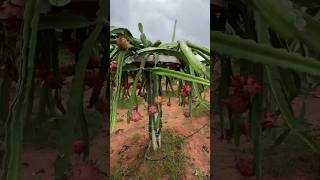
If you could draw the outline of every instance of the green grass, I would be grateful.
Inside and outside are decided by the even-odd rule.
[[[153,156],[150,155],[150,158],[157,158],[165,156],[164,160],[156,161],[145,160],[143,154],[137,154],[136,161],[128,165],[129,168],[116,168],[111,171],[111,180],[121,180],[130,178],[137,179],[147,179],[160,180],[164,178],[164,177],[168,177],[173,180],[181,179],[184,172],[186,159],[186,155],[183,151],[183,146],[184,142],[183,138],[174,135],[172,131],[168,130],[164,130],[162,133],[162,145],[160,150]],[[140,172],[140,166],[144,166],[147,168],[145,172]],[[139,137],[134,135],[133,138]]]
[[[138,142],[140,139],[140,135],[137,133],[135,133],[132,138],[133,143],[134,142]]]
[[[181,137],[177,136],[175,136],[171,130],[164,130],[162,134],[162,141],[163,141],[161,149],[159,154],[166,155],[166,157],[164,160],[152,162],[153,161],[146,161],[148,162],[149,170],[149,174],[154,177],[156,177],[160,179],[165,176],[169,176],[171,180],[172,179],[174,180],[178,179],[182,179],[181,178],[184,172],[184,164],[186,160],[186,156],[184,152],[183,151],[183,147],[184,141]]]
[[[203,104],[199,104],[199,106],[195,107],[192,109],[192,113],[193,117],[199,117],[208,116],[209,118],[210,114],[210,110],[207,109]],[[210,106],[209,104],[206,105]]]
[[[57,146],[59,142],[60,134],[60,129],[59,127],[63,125],[64,120],[60,119],[53,120],[49,120],[50,118],[46,116],[42,116],[41,118],[34,116],[30,121],[30,123],[26,126],[25,130],[24,139],[24,143],[32,146],[37,148],[41,148],[48,147],[53,148]],[[103,123],[103,115],[97,112],[93,112],[85,111],[85,115],[88,126],[89,135],[90,139],[94,138],[100,131],[102,127]],[[80,125],[75,128],[75,139],[80,139],[81,137]]]
[[[122,180],[128,175],[129,171],[128,169],[122,168],[117,168],[119,169],[115,169],[111,170],[111,180]]]
[[[195,176],[196,179],[199,180],[203,180],[208,179],[208,178],[205,173],[206,172],[204,172],[199,169],[194,169],[192,175]]]
[[[118,104],[118,108],[121,109],[127,109],[131,108],[129,106],[129,99],[127,98],[121,98],[120,100],[119,98]],[[138,101],[138,105],[142,104],[144,101],[145,100],[141,97],[137,97]]]

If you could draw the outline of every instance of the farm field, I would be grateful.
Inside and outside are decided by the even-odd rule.
[[[214,88],[213,101],[215,113],[214,122],[216,129],[212,132],[216,142],[216,148],[213,148],[215,168],[216,170],[213,176],[217,178],[240,179],[319,179],[320,130],[319,125],[319,78],[320,74],[319,51],[319,31],[314,27],[319,27],[319,3],[314,1],[310,2],[290,0],[277,1],[273,0],[263,1],[250,0],[241,2],[221,1],[211,1],[211,42],[210,49],[212,53],[212,59],[211,70],[214,75],[211,84]]]
[[[279,147],[271,151],[265,151],[263,155],[262,166],[262,171],[264,172],[261,178],[263,180],[284,180],[288,179],[297,180],[312,180],[318,178],[320,165],[318,156],[302,143],[297,140],[295,136],[291,135],[288,139],[283,142]],[[255,177],[244,177],[239,171],[236,166],[238,154],[231,140],[221,140],[221,131],[217,127],[213,133],[215,143],[215,147],[212,151],[214,154],[215,159],[213,168],[217,171],[213,178],[220,179],[228,175],[230,180],[255,179]],[[298,97],[291,103],[295,112],[300,112],[300,111],[305,101],[306,114],[305,118],[307,122],[314,126],[313,134],[319,142],[320,140],[319,135],[320,135],[319,131],[320,127],[319,122],[320,113],[318,110],[320,103],[320,90],[318,87],[310,96],[305,99],[302,97]],[[241,141],[245,143],[241,147],[242,150],[250,151],[250,143],[248,143],[245,135],[241,135]],[[217,115],[214,119],[215,126],[219,127],[219,118]],[[283,120],[279,118],[276,124],[281,124]]]
[[[157,154],[148,153],[156,159],[164,154],[168,155],[161,160],[153,162],[153,161],[144,160],[148,143],[147,119],[145,117],[137,123],[132,123],[128,125],[124,119],[126,119],[126,109],[119,109],[118,112],[119,119],[117,131],[111,137],[110,146],[111,150],[110,155],[111,171],[112,179],[132,178],[136,179],[140,178],[145,179],[207,179],[209,175],[210,165],[210,150],[209,111],[205,109],[195,110],[192,120],[187,119],[183,114],[183,110],[178,103],[178,98],[171,98],[171,106],[163,105],[163,143],[161,153]],[[146,109],[146,105],[143,103],[138,106],[142,110]],[[166,105],[167,98],[162,102]],[[147,117],[147,112],[141,116]]]

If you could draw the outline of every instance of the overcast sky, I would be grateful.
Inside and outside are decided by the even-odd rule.
[[[176,40],[189,40],[197,44],[209,47],[210,43],[210,0],[111,0],[111,13],[110,15],[111,25],[121,27],[126,27],[132,32],[134,36],[139,37],[140,35],[138,28],[138,23],[141,22],[144,27],[144,31],[148,39],[149,39],[153,42],[160,39],[163,42],[170,42],[173,30],[174,20],[177,19]]]

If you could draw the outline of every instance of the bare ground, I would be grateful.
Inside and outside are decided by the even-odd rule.
[[[118,130],[116,134],[111,135],[111,152],[110,159],[111,169],[122,167],[126,167],[133,162],[139,153],[144,153],[143,150],[148,141],[147,122],[147,113],[146,106],[143,104],[139,106],[139,112],[142,113],[143,118],[144,119],[136,123],[127,124],[126,117],[127,110],[121,108],[118,112],[119,117],[123,119],[123,121],[119,122],[117,126]],[[208,175],[210,171],[210,140],[209,123],[207,127],[185,140],[186,142],[183,148],[187,156],[187,159],[183,179],[196,179],[193,175],[193,170],[198,169]],[[193,117],[191,122],[183,116],[183,107],[178,106],[177,98],[171,101],[171,106],[163,105],[163,129],[172,129],[175,135],[183,136],[187,136],[209,122],[209,116],[204,113],[201,117]],[[139,134],[140,138],[137,142],[131,137],[136,136]],[[146,167],[142,164],[140,168],[141,172]]]

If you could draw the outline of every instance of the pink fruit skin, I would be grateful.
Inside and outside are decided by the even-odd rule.
[[[72,145],[72,153],[76,154],[80,154],[83,153],[84,149],[84,144],[80,141],[75,141]]]
[[[246,94],[249,94],[250,96],[254,96],[262,92],[262,87],[261,83],[257,80],[256,76],[251,74],[252,75],[242,75],[234,76],[232,80],[232,84],[231,84],[239,94],[240,90],[241,91]]]
[[[137,122],[141,120],[142,119],[142,115],[141,117],[140,113],[136,112],[133,112],[132,117],[132,121]]]
[[[186,86],[185,84],[184,91],[188,92],[186,93],[188,94],[192,92],[192,86],[188,84]]]
[[[190,113],[188,112],[184,112],[184,114],[182,114],[186,117],[184,118],[189,118],[190,117]]]
[[[153,105],[149,108],[149,113],[151,114],[155,114],[157,111],[157,107]]]
[[[115,72],[117,69],[117,61],[113,61],[111,62],[110,63],[110,70],[111,72]]]
[[[197,101],[196,97],[192,97],[192,103],[198,102]]]
[[[231,96],[224,100],[224,102],[227,106],[230,111],[237,113],[242,113],[247,111],[249,107],[249,100],[238,96],[232,95]]]
[[[251,101],[254,96],[261,93],[262,89],[262,87],[261,83],[257,80],[255,75],[239,75],[233,77],[231,85],[233,87],[233,91],[232,95],[225,99],[225,103],[228,107],[229,110],[236,113],[243,113],[247,111],[249,107]]]
[[[183,97],[187,97],[188,95],[188,93],[187,92],[183,90],[181,93],[182,98]]]

